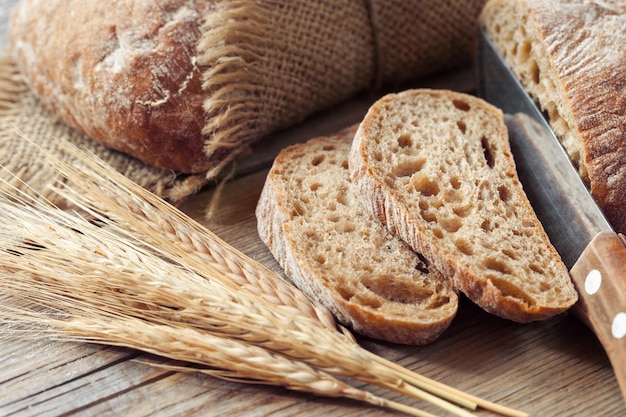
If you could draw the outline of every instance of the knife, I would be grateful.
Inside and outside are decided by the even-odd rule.
[[[540,110],[510,70],[484,31],[480,28],[476,48],[476,84],[479,96],[504,111],[512,150],[516,163],[519,178],[534,209],[555,248],[568,268],[580,298],[571,312],[587,325],[596,335],[607,353],[623,396],[626,401],[626,240],[623,235],[615,233],[592,197]]]

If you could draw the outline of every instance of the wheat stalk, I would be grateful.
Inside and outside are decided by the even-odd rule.
[[[211,335],[191,329],[148,323],[142,320],[130,317],[110,317],[108,313],[87,308],[80,317],[65,320],[57,318],[44,317],[40,314],[32,314],[26,317],[22,307],[16,315],[22,324],[31,320],[36,320],[38,332],[44,332],[61,340],[100,343],[135,349],[176,360],[194,364],[194,365],[169,366],[160,364],[152,365],[181,372],[200,372],[221,379],[243,383],[249,383],[282,386],[288,389],[328,397],[341,397],[363,402],[380,407],[400,411],[406,414],[419,417],[435,417],[430,413],[392,401],[354,387],[330,375],[299,361],[295,361],[261,348],[234,340]]]
[[[111,217],[128,229],[138,233],[155,245],[166,248],[169,256],[182,261],[200,271],[210,266],[219,271],[233,288],[247,288],[268,302],[285,309],[284,313],[311,317],[331,330],[338,328],[333,316],[328,310],[282,279],[276,279],[275,274],[261,264],[251,259],[224,242],[212,232],[165,201],[156,197],[150,192],[138,186],[126,177],[116,171],[112,172],[103,162],[92,155],[87,159],[85,152],[69,146],[65,151],[79,159],[91,173],[86,175],[83,168],[55,159],[55,165],[71,180],[72,186],[55,190],[78,205],[99,211]]]
[[[124,339],[123,329],[130,329],[136,336],[157,328],[168,328],[182,339],[187,338],[187,331],[200,332],[208,337],[228,340],[256,349],[280,353],[285,360],[311,363],[329,371],[385,386],[399,387],[400,381],[375,366],[362,366],[366,359],[353,344],[354,352],[348,353],[337,351],[337,342],[346,340],[338,333],[317,334],[314,340],[307,328],[308,317],[301,323],[298,317],[287,317],[259,304],[247,291],[235,291],[219,285],[219,281],[198,277],[192,272],[162,258],[150,248],[142,248],[126,236],[119,237],[115,225],[103,227],[62,211],[19,205],[13,202],[1,201],[0,206],[6,220],[0,228],[3,243],[0,247],[3,254],[3,272],[0,276],[3,293],[50,310],[57,309],[55,316],[72,320],[56,322],[56,326],[79,339],[121,345],[120,340],[128,340],[128,346],[153,352],[155,348],[140,338]],[[166,343],[157,353],[175,359],[188,359],[205,354],[190,348],[185,357]],[[306,390],[285,373],[281,385]],[[400,404],[371,399],[367,401],[399,410]],[[99,320],[103,330],[96,331],[90,326],[71,325]],[[4,305],[5,316],[20,317],[20,313]],[[251,371],[242,375],[266,380],[267,375]],[[228,361],[221,364],[238,374],[241,370]],[[39,313],[33,316],[39,322],[51,321]],[[405,412],[416,415],[423,415],[414,410],[406,407]],[[130,317],[134,326],[126,327]],[[457,410],[456,415],[470,415]]]
[[[290,356],[290,360],[306,360],[308,364],[332,373],[353,377],[429,401],[459,415],[470,415],[411,384],[424,388],[471,408],[477,407],[474,399],[435,384],[404,369],[390,364],[362,349],[349,338],[337,332],[328,313],[253,261],[239,253],[183,214],[121,176],[117,176],[99,161],[71,149],[89,168],[78,169],[48,156],[72,183],[57,190],[72,200],[107,227],[98,227],[40,202],[27,202],[36,207],[28,210],[26,202],[6,197],[4,211],[13,215],[13,228],[2,229],[3,238],[13,236],[6,250],[15,260],[4,265],[7,270],[35,277],[35,281],[60,289],[78,285],[77,280],[60,284],[59,277],[79,275],[86,278],[79,288],[71,288],[52,297],[68,296],[73,304],[106,306],[108,312],[119,317],[129,314],[160,325],[202,332],[217,337],[225,337]],[[64,257],[54,258],[65,249],[54,245],[60,241],[69,245],[68,236],[72,237],[72,262],[67,263]],[[276,302],[294,315],[285,323],[285,311],[276,311]],[[512,409],[500,408],[503,415],[516,415]],[[39,229],[33,226],[43,219],[52,220],[52,225],[43,221]],[[78,300],[75,294],[87,294],[86,298]],[[492,404],[484,401],[481,406],[489,408]],[[220,294],[216,300],[208,294]],[[26,255],[32,255],[28,262],[24,262]],[[229,317],[236,312],[237,320]],[[31,234],[19,232],[30,229]],[[30,218],[23,213],[30,210]],[[21,236],[16,245],[15,236]]]
[[[151,253],[156,249],[142,248],[131,236],[127,236],[112,223],[103,228],[84,219],[61,211],[0,202],[0,207],[7,221],[0,228],[0,235],[12,237],[11,245],[0,246],[5,253],[3,265],[9,273],[2,279],[3,292],[8,293],[14,286],[13,295],[28,294],[29,300],[50,307],[64,299],[67,306],[102,306],[110,317],[139,317],[152,323],[193,329],[217,336],[225,336],[274,351],[333,373],[354,378],[427,400],[443,407],[452,408],[433,396],[407,387],[395,374],[371,361],[367,352],[352,343],[347,343],[344,337],[336,332],[316,332],[313,339],[311,329],[316,325],[310,318],[294,316],[288,317],[266,304],[261,303],[245,289],[237,291],[221,286],[215,275],[201,276],[163,259],[164,253]],[[81,317],[85,312],[79,310],[66,313],[69,317]],[[456,409],[456,415],[469,415],[462,410]]]

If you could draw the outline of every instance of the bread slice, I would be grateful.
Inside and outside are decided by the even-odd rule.
[[[626,233],[626,132],[623,125],[626,118],[626,49],[626,3],[622,1],[591,2],[579,0],[490,0],[485,7],[479,19],[487,34],[523,86],[538,103],[547,116],[552,127],[595,199],[617,231]]]
[[[394,237],[377,221],[366,212],[351,187],[349,178],[348,157],[355,126],[328,137],[322,137],[286,148],[278,155],[269,173],[256,210],[259,234],[286,273],[298,287],[329,308],[339,321],[356,332],[370,337],[403,344],[425,344],[434,340],[449,326],[457,311],[458,297],[450,282],[430,266],[426,260],[412,251],[404,242]]]
[[[519,182],[509,144],[507,130],[500,110],[475,97],[445,90],[408,90],[398,94],[387,95],[373,105],[360,125],[355,136],[350,156],[351,177],[354,189],[370,212],[416,251],[421,253],[454,282],[455,286],[485,310],[501,317],[521,322],[543,319],[566,310],[576,302],[577,296],[567,270],[538,220]]]

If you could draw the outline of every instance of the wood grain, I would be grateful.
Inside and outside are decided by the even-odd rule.
[[[44,340],[23,339],[16,333],[0,339],[0,416],[7,416],[224,416],[377,416],[394,414],[346,400],[319,398],[272,387],[243,385],[196,374],[182,374],[152,367],[143,362],[165,360],[139,352],[118,348]],[[534,416],[621,416],[626,410],[608,359],[596,337],[588,328],[567,313],[542,322],[520,325],[491,316],[463,298],[459,313],[452,325],[439,340],[426,347],[397,346],[359,337],[360,343],[369,350],[434,379],[487,399],[528,412]],[[291,129],[276,134],[256,146],[251,154],[239,163],[235,179],[229,182],[219,197],[219,208],[211,219],[206,218],[207,209],[215,196],[213,187],[207,188],[185,204],[185,211],[208,226],[226,241],[279,274],[280,269],[257,235],[254,209],[269,166],[276,153],[287,144],[330,132],[358,121],[372,101],[385,92],[379,91],[360,96],[332,110],[318,114]],[[473,89],[472,71],[468,68],[420,81],[418,85],[469,92]],[[3,33],[5,28],[6,9],[16,0],[0,0]],[[411,404],[439,415],[445,415],[433,407],[415,401]],[[376,393],[400,401],[399,396],[372,389]]]

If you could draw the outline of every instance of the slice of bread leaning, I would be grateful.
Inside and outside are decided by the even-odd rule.
[[[259,234],[287,275],[301,289],[327,307],[342,324],[363,335],[396,343],[420,345],[434,341],[449,325],[457,312],[458,296],[451,283],[399,239],[393,236],[366,211],[352,190],[349,178],[348,159],[351,143],[356,125],[332,136],[316,138],[284,149],[277,157],[268,175],[256,209]]]
[[[519,182],[508,139],[508,133],[500,110],[475,97],[446,90],[408,90],[401,93],[385,96],[373,105],[359,127],[354,139],[350,155],[351,180],[357,194],[370,212],[416,251],[421,253],[454,282],[455,286],[485,310],[501,317],[519,322],[526,322],[543,319],[564,311],[575,303],[577,296],[568,272],[537,218]]]

